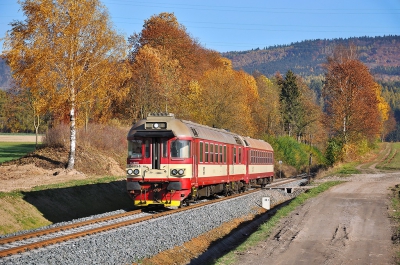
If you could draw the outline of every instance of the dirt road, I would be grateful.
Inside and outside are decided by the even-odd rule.
[[[356,175],[347,179],[349,181],[335,187],[306,203],[288,217],[283,220],[269,239],[252,248],[244,254],[238,255],[236,264],[240,265],[261,264],[319,264],[395,264],[393,257],[395,255],[391,239],[391,225],[388,216],[388,200],[389,188],[400,183],[400,173],[393,174],[366,174]]]

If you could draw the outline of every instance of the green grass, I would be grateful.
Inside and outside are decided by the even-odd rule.
[[[241,255],[235,253],[242,253],[246,252],[249,248],[257,244],[261,241],[267,239],[270,235],[273,229],[279,222],[283,218],[287,216],[299,206],[305,203],[309,199],[314,197],[332,187],[343,182],[340,181],[332,181],[321,184],[317,187],[311,189],[306,192],[301,194],[294,199],[287,205],[279,209],[268,221],[261,225],[257,231],[251,235],[249,237],[247,240],[235,249],[219,259],[213,264],[222,265],[222,264],[226,265],[231,264],[236,262],[236,255]]]
[[[400,168],[400,143],[392,143],[391,145],[391,149],[389,154],[385,159],[385,160],[378,164],[377,167],[377,168],[381,169],[392,170],[399,170]]]
[[[31,143],[11,142],[0,142],[0,163],[1,163],[12,160],[18,159],[31,152],[35,150],[35,143]]]
[[[341,175],[359,174],[362,172],[355,167],[360,163],[356,162],[350,162],[352,163],[347,163],[342,165],[335,170],[334,174]]]
[[[90,179],[78,180],[74,180],[62,183],[60,183],[45,185],[37,186],[33,187],[31,191],[40,191],[52,189],[56,189],[73,187],[77,187],[87,185],[99,184],[108,183],[115,181],[121,180],[122,178],[121,177],[113,176],[106,176],[106,177]]]

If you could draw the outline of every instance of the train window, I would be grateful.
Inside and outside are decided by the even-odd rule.
[[[199,147],[200,151],[200,161],[202,164],[203,160],[203,142],[200,142],[200,149]]]
[[[162,139],[161,141],[162,147],[162,156],[165,158],[169,157],[168,156],[167,140],[166,139]]]
[[[146,140],[145,141],[145,157],[148,158],[150,157],[150,140],[148,139]]]
[[[210,162],[213,162],[214,161],[213,156],[214,158],[214,145],[212,144],[210,144]]]
[[[223,151],[222,153],[223,148],[221,144],[219,147],[220,151],[219,152],[220,156],[220,160],[219,160],[222,164],[223,160]]]
[[[218,145],[215,145],[215,162],[218,163],[219,161],[218,162],[219,158],[219,152],[218,154],[219,149]]]
[[[209,161],[208,157],[209,159],[209,151],[208,147],[209,149],[209,145],[207,142],[205,145],[205,162],[208,162]]]
[[[238,163],[241,164],[242,164],[242,149],[240,148],[238,148],[239,155],[239,159]]]
[[[233,164],[236,164],[236,147],[234,147],[233,150]]]
[[[189,158],[190,156],[190,141],[188,140],[180,140],[178,139],[172,142],[171,141],[170,152],[171,158]]]
[[[224,155],[223,153],[224,158],[224,162],[226,165],[226,160],[227,150],[227,146],[224,146]]]
[[[128,142],[128,156],[131,158],[142,158],[142,140],[132,140]]]

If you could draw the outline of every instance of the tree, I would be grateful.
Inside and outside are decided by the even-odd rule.
[[[75,0],[27,0],[19,2],[26,17],[26,21],[16,21],[11,23],[12,29],[7,33],[4,45],[6,49],[5,56],[12,70],[14,79],[22,89],[29,89],[35,99],[41,99],[41,103],[34,107],[39,114],[47,108],[57,113],[57,110],[68,110],[70,119],[70,149],[67,169],[72,169],[75,163],[76,141],[76,114],[83,105],[95,98],[102,98],[101,104],[109,104],[113,101],[109,97],[118,97],[125,92],[120,88],[121,80],[125,79],[130,73],[123,67],[119,68],[120,71],[115,71],[115,64],[125,58],[126,46],[123,36],[118,35],[111,27],[107,10],[98,0],[79,1]],[[68,114],[64,112],[60,116]]]
[[[128,39],[132,48],[129,54],[129,58],[133,71],[133,76],[130,83],[130,95],[142,95],[146,97],[142,92],[145,91],[151,92],[148,96],[152,96],[151,102],[135,104],[134,98],[125,104],[126,115],[134,119],[143,117],[147,112],[165,110],[171,111],[181,118],[188,118],[192,115],[186,111],[187,103],[182,99],[190,96],[191,90],[191,86],[203,78],[204,73],[211,69],[224,66],[223,61],[218,53],[204,48],[186,32],[186,28],[177,21],[177,19],[173,13],[160,13],[145,21],[141,32],[132,34]]]
[[[277,76],[278,84],[281,89],[280,94],[280,98],[282,121],[284,126],[284,130],[287,131],[290,137],[299,120],[303,118],[304,114],[301,104],[300,98],[301,94],[299,88],[297,84],[296,77],[292,71],[288,70],[286,74],[284,79],[278,75]]]
[[[277,135],[280,130],[281,119],[280,110],[280,103],[279,99],[280,89],[278,85],[270,80],[265,76],[256,71],[252,74],[255,79],[258,91],[259,99],[257,103],[257,107],[256,116],[254,119],[258,130],[259,135],[266,133],[270,135]]]
[[[253,120],[252,113],[252,109],[248,102],[253,101],[256,94],[257,88],[253,77],[243,72],[238,72],[232,69],[230,61],[226,59],[221,59],[226,62],[224,67],[214,68],[206,72],[203,77],[197,82],[192,82],[189,87],[190,92],[189,96],[185,98],[186,104],[185,109],[192,114],[192,119],[197,122],[203,124],[213,127],[222,128],[241,134],[252,136],[255,134],[256,130]]]
[[[378,100],[374,81],[366,66],[356,59],[355,49],[354,45],[347,48],[340,46],[336,48],[332,57],[328,57],[327,62],[324,66],[326,70],[325,77],[325,84],[323,90],[323,94],[325,101],[328,115],[327,123],[329,127],[331,135],[340,137],[344,145],[355,142],[361,138],[365,138],[371,141],[375,140],[381,130],[381,115],[378,108],[379,101]]]

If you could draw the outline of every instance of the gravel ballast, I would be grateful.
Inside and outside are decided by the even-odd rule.
[[[303,189],[296,189],[291,193],[287,193],[283,190],[275,189],[266,189],[258,192],[205,206],[188,211],[178,213],[118,229],[97,234],[36,250],[0,259],[0,264],[126,264],[134,262],[182,244],[231,220],[251,214],[256,214],[261,206],[263,197],[270,197],[271,206],[281,203],[294,197],[301,193]],[[290,187],[303,185],[306,180],[299,180],[297,184],[291,183]]]

